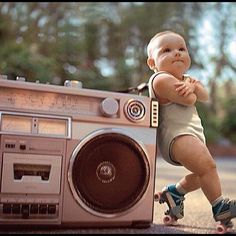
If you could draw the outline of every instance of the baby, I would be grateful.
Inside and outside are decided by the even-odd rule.
[[[179,219],[184,216],[183,206],[184,196],[187,193],[201,188],[206,197],[212,206],[213,216],[216,221],[220,221],[226,224],[232,224],[231,219],[236,216],[236,201],[223,198],[221,189],[221,185],[215,162],[210,153],[205,143],[205,138],[201,121],[195,106],[196,101],[203,102],[208,101],[208,93],[200,81],[185,74],[191,65],[191,61],[184,38],[180,35],[171,31],[166,31],[156,34],[150,41],[147,48],[148,57],[147,62],[150,69],[156,73],[149,79],[149,93],[151,97],[155,97],[159,101],[160,107],[160,117],[159,126],[157,132],[157,140],[160,152],[164,159],[171,164],[176,166],[180,165],[188,169],[191,173],[181,179],[178,183],[166,186],[162,192],[162,196],[169,206],[171,211],[175,213],[175,216]]]

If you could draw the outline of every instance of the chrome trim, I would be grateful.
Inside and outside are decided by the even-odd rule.
[[[159,105],[158,101],[152,100],[151,103],[151,127],[158,127],[158,117],[159,109]]]
[[[124,214],[126,214],[131,211],[139,205],[143,201],[147,191],[145,191],[140,199],[135,205],[128,209],[122,212],[109,214],[111,213],[102,213],[94,210],[89,207],[82,201],[75,190],[72,178],[73,165],[76,157],[82,147],[89,141],[95,137],[102,134],[111,133],[122,134],[133,140],[141,147],[144,152],[148,166],[148,170],[149,176],[150,177],[150,162],[145,148],[141,142],[133,139],[128,132],[118,128],[104,128],[91,133],[86,136],[77,146],[74,150],[71,156],[69,163],[68,171],[67,176],[69,184],[70,189],[74,198],[85,210],[94,215],[106,218],[112,218],[120,216]],[[150,184],[150,178],[149,179],[146,189],[148,189]]]
[[[126,116],[130,121],[135,122],[139,122],[143,121],[146,115],[146,110],[147,110],[144,103],[142,101],[135,99],[131,99],[127,101],[124,107],[124,112]],[[136,117],[133,113],[132,115],[131,111],[128,109],[133,107],[130,107],[137,104],[138,105],[140,109],[140,114]]]

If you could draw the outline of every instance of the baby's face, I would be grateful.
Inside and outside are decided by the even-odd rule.
[[[174,75],[178,75],[182,74],[190,67],[191,61],[186,45],[184,40],[180,35],[172,33],[168,33],[160,36],[154,41],[155,47],[153,53],[153,58],[155,62],[155,66],[157,67],[158,71],[166,71]]]

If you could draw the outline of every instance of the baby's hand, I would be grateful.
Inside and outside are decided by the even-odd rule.
[[[176,83],[175,84],[176,90],[180,96],[184,96],[185,97],[192,93],[194,93],[195,88],[195,84],[193,81],[193,84],[190,80],[190,82],[188,81],[181,81]]]

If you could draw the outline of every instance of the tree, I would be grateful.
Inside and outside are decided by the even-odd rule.
[[[150,39],[156,32],[169,29],[182,34],[187,41],[192,60],[191,73],[202,80],[208,86],[211,97],[211,103],[199,106],[200,110],[203,115],[207,112],[204,120],[207,133],[221,132],[220,127],[224,118],[229,122],[228,116],[232,114],[225,105],[228,99],[235,95],[235,89],[232,85],[235,81],[235,45],[236,4],[228,2],[103,2],[16,2],[0,2],[0,66],[1,74],[6,74],[13,78],[17,76],[24,76],[29,82],[38,80],[43,83],[47,82],[63,85],[65,80],[79,80],[83,83],[83,87],[114,91],[126,89],[147,81],[152,73],[146,64],[146,47]],[[231,81],[231,86],[226,86]]]

